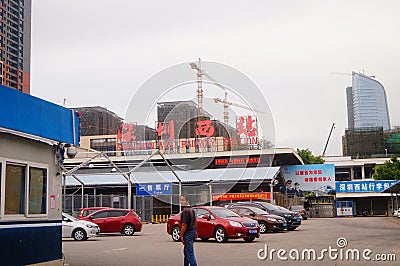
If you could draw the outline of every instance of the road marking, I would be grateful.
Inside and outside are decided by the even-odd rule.
[[[120,251],[127,250],[127,248],[120,248],[118,249],[114,249],[114,251]]]

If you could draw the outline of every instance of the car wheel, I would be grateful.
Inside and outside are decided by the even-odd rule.
[[[255,237],[247,237],[243,239],[245,240],[243,241],[247,242],[251,242],[255,240]]]
[[[85,231],[86,230],[84,230],[80,228],[74,230],[72,236],[74,239],[74,240],[78,241],[82,241],[87,239],[87,235]]]
[[[176,226],[172,228],[172,235],[171,233],[173,241],[177,242],[180,241],[180,228]]]
[[[218,243],[226,242],[227,241],[227,237],[226,230],[222,227],[217,227],[215,231],[215,238]]]
[[[133,235],[135,231],[134,226],[130,224],[126,224],[123,228],[123,234],[127,236],[131,236]]]
[[[267,224],[265,222],[261,222],[259,223],[260,233],[262,234],[266,233],[268,228],[267,229]]]

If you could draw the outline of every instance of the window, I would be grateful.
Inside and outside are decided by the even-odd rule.
[[[36,167],[30,167],[29,164],[25,165],[26,164],[11,163],[7,162],[5,168],[5,176],[4,215],[34,215],[47,214],[47,169]]]
[[[24,214],[25,208],[24,210],[25,202],[25,171],[26,167],[21,165],[6,164],[6,169],[5,192],[5,214]]]
[[[126,211],[110,211],[108,215],[108,217],[120,217],[125,216],[129,213]]]
[[[29,172],[29,193],[28,197],[29,201],[28,206],[28,214],[46,214],[47,206],[46,207],[47,201],[47,170],[45,169],[30,167]]]
[[[209,215],[210,217],[210,212],[207,211],[207,210],[199,208],[196,208],[195,210],[194,208],[196,215],[197,218],[201,218],[205,215]]]
[[[242,216],[251,216],[249,215],[254,214],[251,210],[243,208],[243,209],[240,210],[239,215]]]
[[[92,216],[93,219],[106,218],[108,217],[108,211],[105,211],[97,213]]]

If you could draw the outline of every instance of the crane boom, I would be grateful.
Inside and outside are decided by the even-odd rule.
[[[330,134],[329,132],[328,138],[325,145],[322,155],[322,157],[325,157],[325,154],[328,144],[329,143],[332,132],[335,126],[335,123],[333,123],[331,128],[330,130]]]
[[[223,100],[222,100],[218,98],[214,98],[214,102],[217,103],[221,103],[231,106],[239,107],[245,109],[250,110],[256,112],[265,114],[265,112],[255,109],[253,109],[247,106],[235,103],[230,102]]]

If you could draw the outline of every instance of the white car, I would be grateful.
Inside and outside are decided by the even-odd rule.
[[[79,220],[70,215],[66,214],[67,213],[62,213],[62,237],[66,237],[67,238],[71,237],[78,241],[86,240],[91,237],[95,237],[99,235],[100,233],[100,228],[94,223],[87,221],[83,220]]]
[[[394,211],[394,217],[396,217],[400,218],[400,207],[399,209]]]

